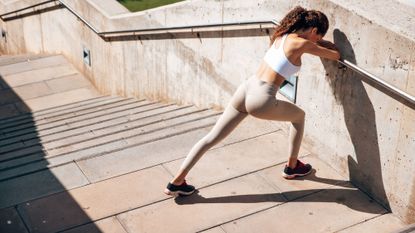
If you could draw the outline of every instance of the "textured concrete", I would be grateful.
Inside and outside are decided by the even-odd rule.
[[[166,195],[160,190],[171,176],[160,166],[140,172],[134,173],[76,189],[21,204],[18,208],[29,228],[29,230],[37,232],[54,232],[83,224],[106,217],[131,209],[163,199]],[[147,181],[151,176],[151,182]],[[64,210],[59,212],[55,210]],[[146,188],[143,188],[144,183]]]
[[[62,232],[65,233],[115,233],[127,233],[119,222],[117,218],[115,217],[109,217],[111,218],[106,218],[102,220],[97,221],[93,223],[87,224],[83,226],[73,228],[73,229],[65,231]]]
[[[385,210],[377,205],[374,205],[372,200],[365,195],[354,188],[338,187],[327,189],[321,192],[298,199],[294,201],[264,211],[255,215],[248,216],[231,222],[224,225],[223,228],[227,233],[236,232],[259,232],[264,233],[276,230],[279,232],[297,232],[306,230],[312,232],[335,232],[352,224],[364,221],[372,218],[385,212]]]
[[[35,173],[0,182],[0,188],[2,192],[0,200],[0,208],[11,206],[30,200],[56,193],[69,189],[83,186],[89,183],[88,181],[79,168],[73,163]]]
[[[139,38],[118,38],[122,41],[106,42],[92,32],[65,9],[58,9],[0,23],[7,32],[7,37],[0,40],[1,52],[11,54],[32,52],[61,53],[73,63],[75,67],[88,77],[101,93],[158,100],[169,100],[182,104],[194,104],[201,107],[224,107],[238,84],[254,73],[267,48],[269,40],[265,31],[257,30],[253,33],[245,31],[223,32],[220,28],[216,32],[202,33],[199,39],[195,33],[152,35]],[[396,101],[397,97],[375,85],[366,83],[365,78],[349,70],[338,70],[336,64],[308,56],[304,56],[298,91],[298,103],[307,113],[305,141],[310,151],[316,154],[340,173],[407,222],[415,221],[414,175],[415,161],[410,158],[415,142],[413,123],[414,108]],[[328,15],[331,25],[326,37],[335,41],[345,58],[415,96],[415,58],[411,55],[415,52],[412,8],[399,4],[388,7],[386,12],[384,6],[394,2],[384,1],[370,1],[360,2],[356,0],[340,1],[274,1],[268,0],[246,1],[210,1],[193,0],[154,10],[131,14],[116,10],[107,10],[105,4],[97,7],[96,1],[65,1],[101,31],[132,28],[182,25],[190,20],[194,24],[255,20],[279,19],[296,4],[322,10]],[[35,110],[96,96],[96,92],[85,89],[83,95],[80,90],[64,96],[55,95],[51,101],[40,98],[27,101],[27,105]],[[28,66],[16,65],[3,65],[0,70],[3,76],[36,68],[42,69],[38,58]],[[0,3],[0,12],[6,12],[39,1],[33,0],[9,2],[5,0]],[[85,66],[81,59],[81,53],[84,46],[91,50],[93,67]],[[26,107],[16,104],[18,111],[27,111]],[[8,114],[13,114],[13,108],[9,108]]]
[[[342,176],[306,149],[301,147],[300,155],[303,161],[312,163],[316,171],[307,177],[293,180],[285,180],[280,176],[287,157],[288,136],[285,131],[286,126],[269,121],[262,121],[249,117],[228,137],[206,153],[188,176],[188,181],[197,187],[198,191],[190,197],[171,198],[162,192],[165,186],[175,173],[183,158],[194,143],[207,133],[217,119],[219,112],[211,110],[198,111],[194,106],[178,106],[173,104],[155,103],[146,100],[137,101],[119,98],[92,98],[81,102],[77,101],[39,111],[29,114],[24,114],[9,118],[0,124],[0,129],[6,132],[14,131],[23,133],[12,138],[1,135],[0,187],[0,232],[114,232],[118,233],[137,232],[187,232],[204,231],[213,233],[250,231],[266,231],[277,229],[290,229],[286,225],[295,221],[297,229],[310,228],[314,231],[351,230],[359,231],[359,226],[370,233],[371,226],[385,223],[389,217],[387,229],[399,229],[406,224],[390,215],[383,215],[387,212],[382,206],[354,187]],[[44,150],[32,155],[25,155],[23,151],[38,150],[62,139],[62,143],[71,141],[75,146],[66,145],[66,153],[54,156]],[[63,122],[68,124],[66,131],[75,130],[72,135],[55,131],[53,140],[48,143],[40,133]],[[111,124],[103,121],[111,115],[124,120]],[[101,144],[106,137],[120,129],[113,141]],[[96,133],[97,138],[87,138],[83,134],[91,131]],[[23,140],[26,135],[36,136],[39,132],[37,145],[35,138]],[[278,215],[288,220],[281,223],[275,220]],[[80,117],[93,114],[95,121]],[[78,84],[67,81],[68,85],[80,88]],[[40,130],[25,130],[29,125]],[[22,139],[6,144],[8,139]],[[75,140],[78,136],[84,141],[79,143]],[[107,108],[117,109],[115,114]],[[260,222],[260,227],[250,228]],[[28,80],[26,86],[35,83]],[[141,124],[143,128],[132,129]],[[297,221],[299,215],[304,221]],[[12,156],[25,156],[18,159]],[[78,128],[71,128],[76,123]]]
[[[78,162],[79,166],[90,181],[95,182],[99,180],[109,178],[114,175],[120,175],[132,171],[168,161],[180,159],[181,160],[172,164],[180,163],[182,159],[189,151],[192,146],[205,135],[207,134],[210,128],[204,128],[161,140],[159,140],[105,155],[84,160]],[[269,122],[263,121],[254,123],[254,119],[247,119],[247,121],[243,121],[239,127],[225,139],[210,150],[246,140],[252,141],[252,138],[255,138],[262,134],[272,132],[270,126]],[[220,150],[226,151],[229,146]],[[170,163],[164,166],[171,167]],[[277,136],[280,134],[271,134]],[[254,124],[257,127],[253,128]]]
[[[12,208],[2,209],[0,211],[0,232],[5,233],[28,233],[28,232],[22,220],[14,207],[10,207]]]
[[[384,214],[368,221],[363,222],[360,224],[355,225],[347,228],[343,230],[339,231],[339,233],[355,233],[366,232],[387,233],[396,232],[396,233],[400,232],[404,232],[406,231],[401,231],[405,226],[397,217],[392,215],[393,214]]]

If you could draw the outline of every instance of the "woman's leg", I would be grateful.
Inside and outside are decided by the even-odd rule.
[[[190,170],[206,151],[212,147],[223,139],[230,134],[233,130],[247,115],[247,113],[240,112],[233,107],[232,104],[229,104],[214,126],[209,133],[195,144],[188,154],[181,166],[180,170],[171,182],[173,184],[178,185],[182,183]]]
[[[292,124],[290,129],[289,144],[289,155],[288,166],[292,168],[296,166],[298,156],[304,131],[305,116],[305,112],[300,108],[294,104],[286,101],[278,100],[274,97],[249,95],[247,97],[247,107],[249,114],[255,117],[262,119],[281,121],[288,121]]]

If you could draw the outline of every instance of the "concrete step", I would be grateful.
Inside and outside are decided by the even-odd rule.
[[[194,114],[202,111],[192,107],[179,107],[170,105],[166,108],[156,108],[155,110],[145,111],[140,114],[128,115],[124,115],[124,122],[113,125],[104,124],[104,127],[86,130],[82,128],[83,133],[77,133],[76,135],[60,138],[57,140],[51,140],[47,142],[43,140],[35,139],[26,141],[19,143],[15,143],[5,146],[0,149],[0,161],[4,161],[13,158],[24,157],[28,155],[23,151],[33,147],[38,147],[42,150],[46,150],[50,151],[68,147],[73,148],[74,144],[82,146],[86,142],[90,142],[104,137],[105,136],[113,136],[122,133],[126,136],[125,133],[129,130],[134,130],[139,129],[144,132],[148,126],[156,124],[176,118],[189,116],[190,114]],[[94,123],[92,126],[96,126]]]
[[[113,102],[125,100],[124,98],[108,96],[101,96],[99,97],[77,102],[50,108],[43,111],[37,111],[26,114],[24,114],[17,116],[8,118],[4,118],[0,124],[0,130],[8,127],[12,127],[27,123],[28,122],[32,122],[32,124],[38,124],[43,120],[70,114],[75,114],[79,111],[83,111],[84,110],[102,106]]]
[[[183,117],[167,120],[157,124],[146,126],[139,130],[127,130],[116,134],[98,138],[94,140],[50,151],[40,151],[35,154],[31,154],[20,159],[17,166],[0,172],[0,180],[9,179],[13,177],[64,164],[74,161],[90,158],[125,149],[131,147],[170,137],[213,125],[216,119],[218,114],[208,111],[189,115]],[[25,160],[27,163],[22,164]],[[41,148],[33,148],[38,150]]]
[[[99,115],[96,117],[89,117],[80,121],[69,121],[71,122],[63,121],[61,124],[54,127],[47,127],[41,131],[36,131],[36,128],[31,127],[31,128],[22,130],[18,132],[14,132],[0,139],[0,145],[4,147],[18,143],[22,143],[27,146],[29,146],[38,143],[45,143],[89,132],[98,129],[107,127],[128,121],[128,116],[138,114],[142,112],[149,111],[154,109],[166,107],[171,105],[158,106],[157,104],[146,101],[135,102],[135,101],[128,104],[128,109],[123,109],[113,112],[109,112],[104,115]],[[126,108],[126,105],[122,106]],[[131,110],[131,106],[133,106]]]
[[[12,122],[21,120],[26,119],[30,119],[41,118],[49,114],[59,114],[60,111],[68,111],[79,106],[87,105],[92,103],[102,101],[107,98],[113,98],[115,97],[107,96],[99,96],[97,97],[80,101],[75,101],[71,103],[54,107],[44,109],[37,111],[25,113],[21,113],[21,114],[15,116],[5,117],[0,118],[1,119],[0,126],[0,128],[2,124],[6,125]]]
[[[50,133],[51,129],[62,130],[62,128],[56,129],[59,127],[66,126],[67,128],[71,126],[75,123],[93,119],[100,116],[115,113],[118,111],[122,111],[126,109],[135,107],[140,106],[139,101],[132,99],[113,99],[109,101],[104,103],[103,103],[98,106],[90,107],[86,109],[77,111],[70,112],[65,114],[43,119],[35,122],[29,120],[13,122],[12,124],[4,125],[0,130],[1,134],[3,135],[0,140],[5,140],[16,137],[35,132],[40,136],[44,133]]]

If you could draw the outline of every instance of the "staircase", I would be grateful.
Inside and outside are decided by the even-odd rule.
[[[331,168],[303,148],[301,152],[303,159],[313,164],[317,170],[307,178],[289,181],[283,180],[279,174],[286,160],[287,140],[286,133],[274,122],[257,120],[249,117],[226,139],[207,152],[189,175],[188,180],[199,188],[199,192],[188,198],[171,198],[161,193],[166,184],[177,170],[186,154],[195,142],[206,134],[219,117],[220,113],[209,109],[201,109],[191,105],[181,106],[171,103],[100,95],[88,81],[61,55],[21,55],[0,57],[0,232],[193,232],[199,231],[214,232],[271,232],[275,229],[309,228],[313,232],[389,232],[405,225],[338,174]],[[308,223],[298,223],[299,217]],[[372,231],[371,226],[382,226]],[[192,222],[180,222],[191,218]]]

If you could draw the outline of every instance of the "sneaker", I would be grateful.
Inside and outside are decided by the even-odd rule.
[[[165,190],[164,191],[165,194],[173,196],[182,195],[186,195],[184,196],[190,195],[195,191],[195,187],[191,185],[187,185],[186,180],[180,185],[175,185],[169,182]]]
[[[299,160],[297,160],[297,163],[295,168],[294,169],[290,168],[288,165],[285,165],[284,172],[283,170],[282,176],[287,179],[292,179],[292,178],[305,176],[311,173],[312,169],[312,166],[309,164],[305,164],[303,163]]]

